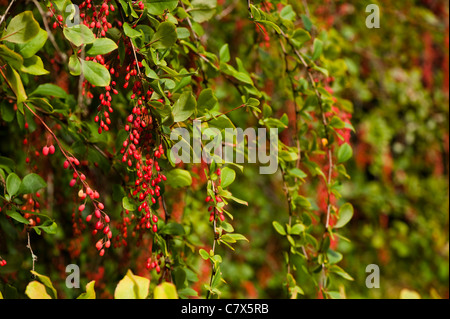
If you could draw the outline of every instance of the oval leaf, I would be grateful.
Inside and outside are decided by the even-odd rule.
[[[2,36],[1,40],[3,40],[15,43],[25,43],[29,41],[35,37],[38,33],[40,29],[38,22],[34,18],[32,11],[26,11],[12,18],[6,30]]]
[[[63,30],[64,36],[71,42],[76,46],[78,47],[84,44],[94,43],[95,37],[91,30],[86,26],[83,24],[81,24],[70,27],[65,27]]]
[[[346,144],[343,144],[339,147],[337,156],[338,162],[338,164],[341,163],[348,161],[353,155],[353,151],[351,147],[348,143],[344,143]]]
[[[166,173],[167,181],[169,185],[175,188],[177,188],[189,186],[192,184],[192,179],[191,175],[188,170],[178,169],[174,169]]]
[[[111,79],[109,71],[102,65],[98,63],[91,61],[81,61],[83,73],[85,77],[92,85],[100,87],[104,87],[109,85]]]
[[[277,232],[281,235],[285,236],[286,234],[286,232],[284,228],[281,224],[276,221],[273,221],[273,226]]]
[[[15,195],[18,191],[20,187],[21,183],[21,179],[14,173],[10,173],[12,174],[9,174],[6,180],[6,188],[8,193],[11,197]]]
[[[223,188],[227,187],[233,183],[235,179],[236,175],[236,174],[234,170],[227,167],[226,167],[222,170],[221,175],[221,185]]]
[[[353,206],[349,203],[345,203],[347,204],[342,205],[340,209],[339,210],[339,219],[335,225],[334,224],[334,228],[340,228],[344,226],[350,221],[353,216],[354,211]]]
[[[111,52],[118,48],[117,44],[112,40],[108,38],[98,38],[92,43],[92,47],[87,50],[86,54],[93,56],[106,54]]]

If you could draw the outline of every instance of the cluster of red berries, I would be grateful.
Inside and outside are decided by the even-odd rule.
[[[150,205],[156,204],[161,188],[158,184],[166,180],[166,176],[160,172],[161,170],[158,160],[165,153],[161,143],[155,151],[151,146],[153,138],[152,134],[147,125],[152,123],[152,118],[148,113],[148,109],[143,107],[146,96],[141,96],[127,119],[128,123],[124,128],[129,134],[128,138],[123,142],[123,148],[121,149],[122,161],[130,167],[135,167],[137,177],[135,181],[133,194],[141,203],[138,208],[138,212],[144,212],[139,224],[156,232],[157,228],[158,217],[151,212]],[[142,91],[136,91],[133,95],[134,100],[136,94],[140,95]],[[140,140],[146,141],[146,145],[140,145]],[[151,93],[147,90],[147,96],[150,97]],[[142,153],[146,153],[144,157]]]
[[[160,273],[163,259],[162,257],[163,257],[162,253],[160,253],[156,255],[156,260],[152,261],[152,258],[150,257],[147,259],[146,268],[149,270],[155,269],[158,274]]]
[[[43,147],[42,152],[43,155],[46,156],[50,154],[51,154],[51,155],[55,153],[55,149],[54,145],[47,146],[47,145]]]
[[[93,191],[88,187],[85,194],[81,189],[79,194],[83,198],[90,197],[94,206],[94,213],[87,215],[86,220],[87,222],[91,222],[94,216],[96,220],[94,225],[94,229],[91,233],[95,236],[98,232],[103,231],[104,237],[97,241],[95,246],[99,252],[99,255],[102,256],[106,253],[104,248],[109,248],[111,245],[112,232],[110,226],[110,217],[104,211],[104,204],[100,202],[96,201],[95,191]],[[78,209],[80,213],[84,211],[86,207],[86,202],[80,205]]]
[[[218,203],[224,202],[222,198],[216,194],[215,195],[214,197],[208,195],[205,200],[206,203],[211,203],[211,206],[208,207],[208,210],[210,213],[209,221],[211,222],[215,220],[218,216],[221,221],[225,221],[225,217],[222,210],[218,207]],[[218,182],[220,185],[221,181],[221,171],[219,167],[216,171],[216,173],[219,177]]]
[[[100,257],[106,253],[103,247],[108,248],[111,246],[110,240],[112,237],[112,232],[109,225],[110,221],[110,217],[104,212],[104,204],[99,201],[100,196],[97,190],[93,190],[86,181],[86,177],[84,174],[77,172],[76,166],[80,165],[79,160],[74,157],[68,157],[63,165],[64,169],[73,168],[73,178],[70,182],[69,186],[74,187],[78,180],[81,182],[82,186],[78,193],[78,197],[85,201],[77,207],[80,215],[85,210],[87,197],[89,197],[94,207],[94,214],[87,215],[86,222],[91,222],[94,215],[98,221],[94,224],[94,229],[92,233],[95,236],[101,230],[105,236],[104,238],[97,242],[96,247],[99,251]],[[74,213],[71,217],[75,218]]]
[[[111,11],[115,11],[115,8],[113,4],[109,4],[110,0],[106,0],[100,5],[94,5],[92,0],[86,0],[80,4],[79,9],[81,10],[86,8],[86,12],[81,12],[80,16],[83,20],[83,24],[84,24],[94,31],[97,30],[103,38],[105,36],[107,31],[112,28],[112,24],[106,20]],[[92,13],[87,13],[88,9],[92,11]]]
[[[112,80],[110,85],[105,87],[103,92],[99,96],[100,101],[94,121],[99,124],[98,133],[109,131],[111,123],[110,115],[113,111],[113,96],[119,93],[116,88],[117,82],[123,78],[123,84],[119,84],[125,89],[132,85],[132,91],[131,100],[135,102],[132,112],[127,118],[125,129],[129,133],[121,151],[123,163],[136,170],[136,178],[134,182],[132,195],[141,202],[138,211],[142,214],[135,230],[152,229],[153,233],[157,231],[158,216],[151,210],[151,206],[156,204],[161,190],[159,183],[167,179],[161,172],[158,160],[164,153],[164,149],[161,143],[156,141],[152,133],[153,127],[153,119],[146,105],[153,95],[153,90],[144,88],[138,76],[140,70],[143,66],[142,62],[129,58],[134,56],[134,48],[130,40],[124,36],[123,41],[125,45],[125,61],[121,61],[120,55],[98,55],[94,57],[85,57],[86,61],[92,61],[103,65],[110,73]],[[74,171],[70,186],[74,187],[79,179],[84,186],[79,194],[83,199],[90,196],[95,207],[96,222],[94,232],[102,231],[107,236],[97,242],[96,247],[100,251],[100,255],[104,255],[104,247],[108,248],[111,244],[111,232],[109,228],[109,218],[96,203],[99,194],[94,191],[89,195],[90,189],[85,181],[86,177],[78,173],[75,167],[79,165],[78,159],[70,158],[64,163],[64,168],[72,167]],[[97,37],[105,37],[107,31],[113,27],[112,22],[108,22],[108,17],[115,9],[110,0],[105,0],[98,4],[91,0],[85,0],[79,6],[82,23],[92,30]],[[114,242],[114,246],[126,245],[128,226],[135,217],[133,213],[130,220],[128,210],[126,215],[118,226],[123,238]],[[83,84],[82,94],[92,99],[94,95],[91,91],[92,86],[86,79]],[[134,5],[140,10],[144,10],[145,6],[143,1],[135,1]],[[62,16],[56,16],[56,26],[63,26]],[[79,205],[79,212],[84,211],[86,203]],[[88,223],[92,218],[93,214],[87,216]],[[122,23],[118,20],[117,25],[121,27]],[[135,231],[131,234],[135,237]],[[158,100],[163,104],[163,100]]]
[[[0,265],[1,267],[6,266],[7,262],[6,260],[1,257],[0,258]]]
[[[35,226],[41,222],[41,220],[39,216],[35,216],[34,212],[35,213],[40,213],[40,204],[37,199],[33,199],[32,194],[26,194],[23,196],[26,200],[25,204],[21,207],[21,210],[25,212],[24,213],[23,217],[28,220],[29,223],[28,226],[31,227]],[[37,192],[36,191],[36,196],[38,199],[41,195]]]

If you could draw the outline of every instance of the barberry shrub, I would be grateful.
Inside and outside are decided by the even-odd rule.
[[[353,216],[353,206],[341,196],[343,182],[351,178],[344,164],[353,157],[351,141],[353,104],[342,94],[348,83],[353,65],[338,47],[344,37],[312,15],[299,1],[140,0],[32,1],[12,1],[4,8],[0,28],[0,93],[1,131],[0,184],[3,191],[0,198],[0,268],[2,284],[34,298],[77,297],[80,293],[65,287],[67,264],[79,264],[86,290],[79,298],[96,298],[95,287],[100,297],[143,298],[244,296],[230,289],[239,280],[251,293],[245,272],[233,273],[236,264],[245,260],[245,255],[258,254],[272,258],[265,266],[265,272],[273,272],[278,284],[266,295],[290,298],[337,298],[340,280],[354,280],[339,264],[344,257],[338,250],[338,242],[349,240],[340,233]],[[258,142],[277,145],[277,169],[274,174],[260,175],[259,164],[249,161],[238,163],[233,158],[225,160],[204,145],[221,135],[226,142],[227,129],[256,129]],[[192,150],[198,121],[204,136],[200,146],[208,155],[196,161],[194,149],[188,160],[180,161],[172,154],[182,145]],[[244,139],[244,148],[239,147],[237,140],[218,145],[231,147],[236,154],[255,152],[254,145]],[[274,235],[277,247],[257,237],[261,230]],[[269,138],[269,129],[277,129],[276,142]],[[33,281],[26,287],[30,269],[38,281]],[[185,129],[187,136],[174,134],[177,129]],[[268,251],[251,249],[254,242]],[[43,273],[52,274],[56,289],[51,282]],[[17,275],[24,279],[22,285],[14,281]]]

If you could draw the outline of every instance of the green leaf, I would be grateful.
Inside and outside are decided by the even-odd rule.
[[[233,196],[230,196],[229,198],[234,201],[242,205],[248,206],[248,202],[245,201],[240,199]]]
[[[19,14],[12,18],[0,41],[4,40],[15,43],[25,43],[29,41],[35,37],[39,32],[40,28],[38,22],[34,18],[32,11],[26,11]]]
[[[214,108],[218,102],[218,99],[216,98],[212,89],[204,89],[200,94],[197,105],[198,105],[198,109],[199,111],[210,110]]]
[[[227,63],[229,62],[231,58],[230,54],[229,47],[228,43],[227,43],[223,45],[220,50],[220,62],[223,63]]]
[[[329,272],[334,273],[338,275],[347,280],[352,281],[354,280],[351,276],[340,267],[336,265],[333,265],[329,268]]]
[[[20,186],[20,193],[25,194],[33,194],[37,192],[39,190],[43,188],[48,187],[47,186],[46,182],[42,179],[42,177],[34,173],[30,173],[24,177],[21,185]]]
[[[75,54],[74,54],[70,56],[68,65],[71,75],[75,76],[79,76],[81,73],[81,63],[77,55]]]
[[[95,281],[90,281],[86,286],[86,292],[81,294],[77,299],[96,299],[96,293],[94,288],[95,286]]]
[[[91,47],[86,51],[87,54],[93,56],[99,55],[103,55],[111,52],[117,49],[118,47],[116,43],[112,40],[108,38],[99,38],[94,40]]]
[[[258,107],[259,106],[261,102],[258,100],[254,98],[249,98],[246,103],[246,105],[254,107]],[[271,107],[269,106],[268,106],[269,108]],[[264,106],[266,106],[265,104]]]
[[[71,27],[66,27],[63,29],[63,33],[67,40],[68,40],[78,47],[82,45],[93,43],[95,41],[95,37],[92,31],[88,27],[83,24],[79,24]]]
[[[273,226],[278,233],[283,236],[287,235],[287,234],[284,228],[281,224],[276,221],[273,221]]]
[[[38,95],[41,96],[53,96],[59,98],[65,99],[69,96],[68,95],[62,88],[56,85],[48,83],[44,84],[42,84],[38,86],[38,88],[31,93],[30,96]]]
[[[128,197],[123,197],[122,200],[122,204],[123,208],[129,211],[133,211],[136,210],[136,205],[133,203],[131,201]]]
[[[81,61],[82,70],[85,77],[92,85],[100,87],[104,87],[109,85],[111,80],[110,74],[108,70],[102,65],[98,63],[91,61]]]
[[[343,120],[336,116],[333,116],[329,123],[330,126],[336,129],[342,129],[346,127],[345,122]]]
[[[311,35],[306,30],[302,29],[298,29],[294,31],[294,32],[291,39],[295,47],[300,48],[301,48],[303,44],[310,40],[311,40]]]
[[[233,169],[226,167],[222,170],[221,175],[221,186],[224,188],[228,187],[230,185],[234,182],[236,175],[235,171]]]
[[[192,183],[192,178],[190,172],[186,170],[180,169],[177,168],[170,171],[166,172],[167,182],[171,187],[178,188],[190,186]]]
[[[204,22],[210,19],[214,16],[216,10],[217,4],[217,0],[192,0],[191,2],[192,8],[190,12],[189,12],[195,22],[200,23]]]
[[[0,157],[0,168],[3,168],[9,172],[15,168],[15,162],[11,159],[7,157],[1,156]]]
[[[199,253],[204,260],[209,260],[210,256],[208,252],[206,250],[202,249],[201,250],[200,248]]]
[[[289,175],[291,175],[298,178],[302,179],[307,177],[307,174],[300,169],[296,168],[295,168],[288,170]]]
[[[13,211],[7,211],[6,214],[13,219],[21,223],[28,225],[30,222],[22,216],[19,212]]]
[[[21,179],[14,173],[10,173],[12,174],[9,174],[6,180],[6,188],[8,193],[11,197],[15,195],[18,191],[20,187],[21,183]]]
[[[2,119],[6,122],[12,122],[15,116],[15,112],[16,113],[13,107],[13,104],[8,103],[5,99],[4,101],[0,103],[0,112]]]
[[[339,212],[339,218],[335,225],[334,224],[334,228],[341,228],[344,226],[352,219],[354,212],[353,206],[349,203],[346,203],[340,207]]]
[[[185,235],[185,231],[182,225],[178,223],[174,222],[171,222],[162,227],[159,232],[161,234],[165,234],[175,236],[180,236]]]
[[[20,71],[34,75],[44,75],[50,73],[44,67],[43,62],[39,56],[34,55],[31,58],[25,59],[23,64]]]
[[[301,18],[302,19],[305,29],[310,32],[312,28],[313,25],[310,19],[307,15],[303,14],[302,13]]]
[[[52,298],[55,299],[57,299],[57,292],[52,283],[49,277],[45,276],[40,274],[35,271],[31,270],[30,272],[34,275],[48,288],[52,294]]]
[[[322,55],[323,49],[323,43],[320,39],[316,38],[314,41],[313,47],[313,51],[312,60],[316,60],[317,59]]]
[[[123,24],[124,34],[130,38],[134,38],[138,37],[142,35],[142,33],[134,29],[126,22]]]
[[[310,208],[311,206],[311,202],[306,198],[300,195],[299,195],[295,197],[294,202],[297,205],[304,208]]]
[[[249,242],[249,241],[244,235],[235,233],[230,233],[225,235],[228,236],[234,240],[234,241],[238,241],[241,240]]]
[[[7,67],[6,70],[6,79],[17,98],[17,104],[21,103],[26,100],[28,98],[25,90],[20,76],[18,72],[11,67]]]
[[[50,295],[48,294],[44,285],[37,281],[33,281],[28,284],[26,288],[25,293],[30,299],[52,299]]]
[[[8,64],[13,68],[17,70],[20,70],[23,64],[23,59],[21,55],[8,48],[8,47],[4,45],[0,45],[0,58]]]
[[[328,260],[330,264],[335,264],[339,262],[343,259],[343,255],[341,253],[334,251],[330,249],[328,249],[327,254]]]
[[[30,58],[36,54],[45,44],[47,40],[48,36],[47,32],[40,28],[38,33],[34,38],[27,42],[22,44],[17,44],[18,52],[24,59]]]
[[[130,269],[127,273],[125,276],[118,284],[115,290],[114,295],[114,299],[146,299],[148,295],[149,291],[150,279],[134,275]]]
[[[185,39],[189,38],[191,34],[190,33],[189,29],[182,27],[178,27],[176,30],[178,39]]]
[[[184,92],[175,103],[173,107],[173,111],[174,121],[177,122],[182,122],[186,120],[194,113],[197,103],[194,97],[191,92]]]
[[[172,23],[167,21],[162,23],[158,26],[156,33],[153,36],[151,40],[152,46],[157,49],[166,49],[172,47],[176,42],[178,38],[178,37],[176,30],[176,26]]]
[[[280,15],[281,18],[291,21],[294,21],[296,16],[296,14],[291,5],[287,5],[281,10]]]
[[[299,235],[303,232],[305,231],[305,226],[302,224],[296,224],[293,226],[292,227],[290,231],[290,234],[295,235]]]
[[[348,161],[353,155],[353,151],[351,147],[348,143],[344,143],[339,147],[337,155],[338,163],[339,164]]]
[[[159,15],[163,14],[165,10],[171,11],[175,9],[176,8],[178,4],[178,0],[147,0],[145,3],[145,7],[151,15]]]
[[[154,299],[178,299],[177,291],[175,285],[171,283],[167,282],[163,282],[163,283],[155,287],[154,292],[154,296],[153,294]]]
[[[51,222],[51,220],[49,225],[34,226],[34,229],[38,228],[43,230],[44,231],[49,234],[56,234],[57,230],[57,224],[55,222]]]
[[[276,24],[270,21],[266,20],[256,20],[257,22],[265,25],[270,27],[275,30],[278,34],[281,34],[282,31],[280,27]]]

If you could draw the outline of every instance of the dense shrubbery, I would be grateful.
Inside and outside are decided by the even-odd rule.
[[[328,1],[318,4],[305,1],[165,0],[15,1],[0,1],[2,16],[0,42],[0,189],[0,291],[5,298],[40,297],[76,298],[85,291],[82,298],[141,297],[264,298],[397,298],[413,290],[423,297],[448,297],[448,173],[449,138],[448,105],[448,4],[431,1],[378,2],[381,12],[381,28],[369,29],[366,25],[366,4]],[[222,162],[216,152],[213,162],[179,163],[170,156],[173,145],[186,146],[172,135],[185,129],[184,139],[195,139],[197,121],[202,121],[202,133],[212,135],[202,143],[220,137],[239,154],[238,140],[227,143],[227,129],[267,129],[257,136],[258,145],[273,146],[277,142],[277,173],[261,175],[260,164]],[[381,268],[380,289],[366,288],[366,265],[376,264]],[[66,265],[80,266],[81,290],[66,287]],[[269,129],[278,129],[278,139],[270,141]],[[249,141],[244,147],[245,155],[256,151]],[[37,280],[30,283],[30,269]]]

